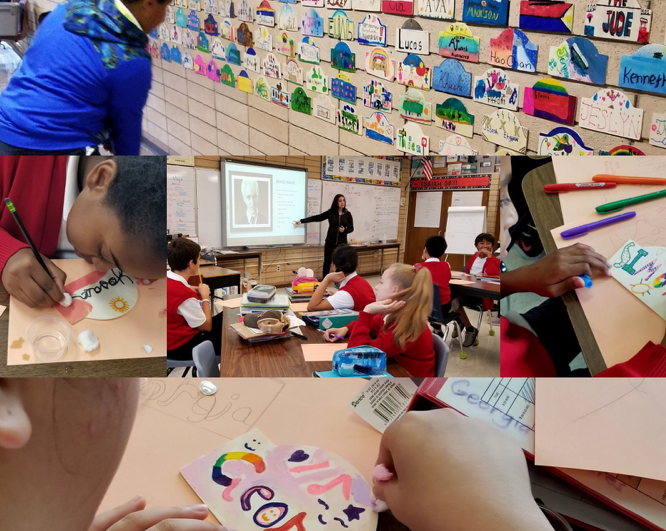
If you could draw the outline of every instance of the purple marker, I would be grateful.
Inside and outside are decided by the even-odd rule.
[[[583,225],[573,228],[561,232],[561,237],[565,239],[570,239],[580,237],[585,235],[590,231],[599,229],[613,224],[633,218],[636,216],[636,212],[628,212],[623,214],[606,218],[599,221]]]

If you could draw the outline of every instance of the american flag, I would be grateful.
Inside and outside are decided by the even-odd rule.
[[[433,167],[432,160],[428,157],[426,157],[422,159],[423,163],[423,174],[426,178],[428,180],[432,180],[433,174]]]

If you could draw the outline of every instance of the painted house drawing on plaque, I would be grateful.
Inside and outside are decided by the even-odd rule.
[[[290,95],[288,91],[284,90],[283,84],[280,82],[275,86],[270,86],[271,102],[284,108],[290,108]]]
[[[325,0],[302,0],[301,3],[303,7],[316,7],[318,8],[325,7]]]
[[[172,24],[175,24],[175,14],[171,5],[167,5],[166,9],[165,22]]]
[[[171,52],[171,61],[178,64],[182,64],[182,56],[179,48],[174,44],[172,47]]]
[[[473,97],[475,101],[511,110],[517,110],[518,106],[519,90],[519,85],[512,83],[505,71],[497,68],[490,68],[481,76],[476,76],[474,82],[474,92]]]
[[[160,56],[162,60],[169,62],[171,62],[171,57],[170,59],[171,53],[169,47],[166,43],[162,43],[160,50]]]
[[[179,26],[174,25],[173,27],[172,25],[171,41],[175,43],[181,44],[182,42],[182,28],[177,27]]]
[[[258,7],[255,12],[256,18],[256,22],[260,25],[271,27],[275,27],[275,9],[271,7],[270,3],[266,0],[262,0],[261,4]]]
[[[456,59],[445,59],[440,65],[434,67],[432,86],[434,90],[450,94],[466,97],[470,97],[472,81],[472,74],[466,71],[460,61]]]
[[[426,18],[448,20],[453,20],[455,17],[455,0],[418,0],[417,10],[416,15]]]
[[[635,42],[642,44],[649,43],[652,14],[651,9],[644,9],[638,0],[591,0],[587,7],[584,32],[588,37]],[[648,4],[647,0],[641,0],[644,4]]]
[[[257,28],[257,31],[255,45],[256,48],[261,49],[265,51],[271,52],[273,48],[272,43],[272,36],[266,27],[262,26],[262,27]]]
[[[608,150],[600,149],[598,153],[601,156],[647,156],[644,152],[635,146],[625,144],[617,146]]]
[[[319,64],[320,60],[319,49],[314,40],[310,37],[304,37],[299,45],[299,60],[302,62],[312,64]]]
[[[557,47],[551,47],[549,56],[548,73],[551,76],[594,84],[601,85],[605,84],[608,61],[608,56],[600,54],[595,46],[590,40],[583,37],[570,37]]]
[[[186,50],[183,54],[183,63],[182,63],[184,68],[189,70],[193,70],[194,66],[194,62],[190,53]]]
[[[278,12],[277,19],[279,29],[290,31],[299,31],[299,23],[297,19],[296,13],[293,7],[289,4],[284,4]]]
[[[218,13],[217,0],[205,0],[204,7],[204,12],[208,13],[209,14],[217,15]]]
[[[404,23],[402,27],[396,30],[396,48],[398,52],[413,53],[426,56],[430,53],[429,46],[429,33],[423,30],[418,22],[413,19],[407,19]]]
[[[277,79],[281,79],[281,67],[279,62],[276,57],[273,53],[268,53],[265,57],[262,63],[264,75],[271,78]]]
[[[353,7],[355,11],[377,12],[381,12],[381,0],[353,0]]]
[[[329,81],[327,76],[323,72],[321,68],[317,66],[313,66],[306,75],[305,82],[305,87],[310,91],[322,94],[329,94]]]
[[[538,154],[542,156],[590,156],[594,155],[594,149],[586,146],[578,133],[573,129],[566,127],[559,127],[552,130],[548,133],[540,133],[539,142]]]
[[[234,4],[233,0],[219,0],[218,4],[219,10],[219,15],[224,17],[233,18],[236,16],[235,11]]]
[[[435,125],[453,133],[472,138],[474,131],[474,115],[469,113],[464,103],[457,98],[449,98],[441,104],[436,104],[435,115]]]
[[[237,42],[242,45],[250,48],[253,44],[253,35],[246,22],[242,22],[239,26],[236,33]]]
[[[509,0],[464,0],[463,9],[463,22],[468,23],[489,25],[498,26],[508,26]]]
[[[329,37],[342,40],[349,41],[353,40],[354,36],[353,29],[353,21],[350,20],[346,12],[342,10],[336,10],[328,20],[328,33]]]
[[[330,9],[335,9],[352,10],[352,0],[326,0],[326,7]]]
[[[209,45],[209,41],[206,35],[203,31],[200,31],[198,36],[197,39],[197,49],[202,52],[207,53],[211,52],[210,51]]]
[[[654,146],[662,148],[666,148],[666,112],[662,113],[653,113],[649,137],[649,143]]]
[[[225,47],[220,39],[214,39],[211,49],[211,53],[214,58],[219,60],[226,61]]]
[[[194,60],[194,72],[199,75],[206,76],[206,70],[207,66],[205,61],[201,55],[197,54],[197,55]]]
[[[296,87],[291,96],[291,109],[298,112],[309,115],[313,114],[312,113],[312,99],[306,94],[305,90],[301,87]]]
[[[521,126],[517,116],[511,111],[504,109],[497,109],[494,113],[485,116],[482,125],[482,136],[487,141],[509,149],[521,154],[525,154],[527,149],[527,144],[529,129],[525,127]]]
[[[211,59],[207,65],[206,74],[208,78],[214,82],[219,83],[220,81],[220,75],[219,70],[215,61]]]
[[[365,69],[368,74],[388,81],[392,81],[395,79],[396,71],[395,61],[390,57],[389,52],[384,48],[376,47],[366,54]]]
[[[251,78],[249,78],[248,74],[245,70],[241,70],[237,77],[238,89],[242,91],[247,93],[252,94],[253,90],[253,86]]]
[[[240,21],[246,22],[253,23],[253,12],[249,0],[239,0],[238,12],[237,16]]]
[[[372,79],[369,84],[363,87],[363,102],[364,106],[377,110],[391,112],[392,108],[392,93],[388,91],[381,81]]]
[[[525,87],[523,105],[523,112],[530,115],[566,125],[574,125],[577,105],[577,98],[568,94],[564,86],[557,80],[550,78],[543,78],[531,87]]]
[[[432,108],[432,104],[426,100],[423,93],[415,89],[410,88],[405,93],[400,96],[398,104],[398,108],[400,116],[405,119],[421,123],[429,124],[433,121]]]
[[[265,77],[260,76],[255,80],[254,93],[255,95],[267,101],[270,101],[270,87],[267,82]]]
[[[547,32],[572,33],[574,13],[574,3],[558,0],[521,0],[520,6],[519,27],[524,30],[529,30]]]
[[[166,41],[169,40],[169,30],[168,26],[164,23],[161,23],[159,27],[159,37],[162,41]]]
[[[158,47],[156,42],[153,42],[150,46],[149,52],[150,52],[151,57],[152,57],[156,59],[160,59],[161,55],[160,53],[160,49]]]
[[[244,67],[256,73],[260,73],[260,61],[258,56],[253,48],[248,48],[244,56]]]
[[[579,126],[585,128],[629,139],[640,140],[643,120],[643,110],[635,108],[623,92],[612,89],[601,89],[591,98],[580,98]]]
[[[480,42],[479,38],[475,37],[469,27],[465,23],[455,22],[448,26],[445,30],[439,33],[438,40],[438,52],[441,56],[475,63],[479,63],[479,50]]]
[[[365,136],[373,140],[374,140],[392,145],[394,144],[394,128],[386,114],[380,111],[375,111],[369,116],[364,119]]]
[[[439,155],[450,157],[469,156],[474,156],[478,155],[478,152],[472,148],[467,139],[457,134],[451,134],[444,140],[440,140],[438,150]]]
[[[224,20],[221,27],[221,37],[227,40],[231,41],[235,41],[235,31],[232,24],[230,20]]]
[[[430,90],[431,82],[431,76],[430,69],[426,67],[422,59],[417,55],[413,54],[409,54],[404,60],[399,63],[396,77],[399,84],[407,86],[412,86],[424,90]]]
[[[298,63],[295,59],[288,59],[283,69],[283,77],[285,80],[298,85],[303,85],[303,72]],[[293,102],[293,96],[292,99]]]
[[[399,151],[418,156],[428,156],[430,152],[429,147],[429,137],[424,134],[420,126],[416,123],[410,122],[406,122],[403,128],[398,128],[396,139],[396,147]]]
[[[209,14],[204,21],[204,30],[206,34],[213,36],[218,36],[218,27],[217,23],[212,14]]]
[[[241,59],[240,52],[235,43],[230,42],[226,50],[226,60],[231,64],[239,66],[241,65]]]
[[[528,37],[521,31],[517,29],[510,28],[505,30],[496,39],[490,38],[489,63],[499,67],[528,72],[535,72],[537,63],[538,51],[538,46],[530,42]]]
[[[195,11],[190,11],[189,15],[188,16],[188,22],[187,27],[193,31],[198,32],[200,29],[200,21],[198,16]]]
[[[179,7],[176,11],[175,17],[176,25],[180,27],[185,28],[187,27],[187,16],[183,8]]]
[[[301,32],[303,35],[310,36],[323,37],[324,33],[324,25],[323,18],[318,14],[316,9],[311,8],[305,12],[301,21]]]
[[[657,94],[666,95],[666,46],[661,44],[649,44],[638,49],[631,55],[626,55],[621,58],[619,80],[619,85],[624,88],[649,92]]]
[[[313,115],[318,118],[332,124],[336,124],[336,109],[334,104],[329,96],[322,94],[313,99]]]
[[[196,39],[192,33],[189,29],[185,29],[183,35],[183,45],[188,49],[196,49]]]
[[[357,92],[356,87],[345,73],[341,72],[336,77],[331,79],[331,93],[334,98],[353,104],[356,102]]]
[[[414,6],[413,4],[413,0],[382,0],[382,5],[381,9],[383,13],[390,14],[405,16],[409,16],[413,15]]]
[[[293,57],[295,48],[295,41],[287,32],[283,31],[279,33],[276,50],[279,54],[286,55],[289,57]]]
[[[344,42],[338,42],[335,47],[331,51],[331,66],[335,69],[353,73],[356,69],[355,61],[356,57],[354,53],[352,53],[348,45]]]
[[[338,127],[343,130],[349,132],[359,135],[361,135],[363,129],[361,119],[358,114],[354,105],[347,103],[343,103],[337,113],[337,119]]]
[[[358,43],[363,45],[382,46],[386,46],[387,40],[387,34],[386,27],[376,15],[366,15],[362,21],[358,25]]]

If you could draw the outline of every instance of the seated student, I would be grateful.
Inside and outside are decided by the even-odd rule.
[[[165,277],[165,261],[164,236],[166,213],[166,157],[24,157],[0,156],[0,197],[12,200],[30,236],[55,280],[45,272],[31,250],[8,208],[0,209],[0,268],[2,283],[9,294],[30,307],[48,307],[63,300],[67,275],[48,258],[82,258],[101,272],[115,267],[132,276],[144,279],[156,279]]]
[[[175,360],[192,360],[192,348],[209,339],[213,344],[217,356],[221,354],[222,311],[213,318],[211,312],[210,287],[203,283],[195,287],[188,285],[188,279],[198,273],[201,247],[196,243],[186,238],[175,238],[167,244],[167,260],[171,271],[167,271],[167,358]]]
[[[466,265],[465,272],[477,276],[500,276],[500,260],[492,255],[495,242],[494,237],[488,233],[481,233],[475,239],[474,245],[477,249],[477,253],[475,253]],[[481,304],[484,310],[490,310],[493,306],[493,301],[489,299],[483,299],[479,297],[467,296],[461,296],[456,298],[460,301],[460,305],[457,311],[465,327],[465,334],[463,342],[463,347],[468,347],[472,346],[478,336],[479,330],[473,326],[465,310],[465,307],[476,308]]]
[[[415,267],[425,267],[430,271],[434,284],[438,286],[443,316],[447,315],[451,310],[451,292],[449,283],[451,279],[451,272],[450,265],[444,261],[440,261],[441,256],[445,253],[447,246],[446,240],[442,236],[436,235],[428,238],[425,243],[425,247],[422,256],[423,262],[415,265]]]
[[[367,305],[360,314],[358,321],[354,321],[346,327],[327,330],[324,337],[327,341],[334,342],[351,332],[348,347],[371,345],[385,352],[388,358],[393,357],[415,377],[435,376],[435,355],[432,334],[427,324],[427,319],[432,309],[433,300],[432,277],[429,271],[423,267],[418,270],[413,266],[397,263],[390,266],[384,273],[376,289],[378,301]]]
[[[375,293],[370,284],[356,273],[358,262],[358,253],[353,247],[346,245],[335,248],[332,257],[332,262],[335,272],[328,274],[319,285],[308,304],[308,311],[339,309],[350,309],[360,312],[367,305],[375,301]],[[322,299],[331,283],[340,282],[338,291],[326,299]]]

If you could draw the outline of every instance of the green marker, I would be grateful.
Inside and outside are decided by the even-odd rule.
[[[633,205],[657,199],[666,197],[666,189],[661,191],[652,193],[627,199],[617,201],[609,203],[596,207],[596,211],[600,214],[605,214],[620,211],[624,208]]]

